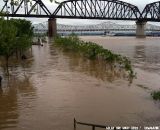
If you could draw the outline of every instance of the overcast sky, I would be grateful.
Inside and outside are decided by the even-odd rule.
[[[103,22],[107,21],[105,20],[89,20],[75,19],[77,20],[73,19],[75,20],[71,19],[73,20],[69,19],[57,19],[57,22],[63,24],[73,24],[71,25],[75,24],[73,25],[86,24],[95,24],[98,23],[96,24]],[[134,5],[138,6],[138,7],[140,10],[141,11],[143,10],[146,4],[150,4],[148,3],[159,1],[157,0],[120,0],[122,1],[130,3]],[[51,12],[55,12],[54,11],[58,5],[53,2],[54,3],[50,3],[49,0],[42,0],[47,7],[48,7]],[[30,18],[32,19],[28,19],[30,20],[34,23],[38,23],[47,21],[47,19],[42,19]],[[124,24],[126,24],[126,23],[127,22],[127,24],[134,24],[136,22],[130,21],[113,21],[114,22]],[[56,0],[60,2],[65,1],[63,0]],[[3,0],[0,0],[0,4],[1,2]],[[160,25],[160,23],[155,23],[158,24]]]

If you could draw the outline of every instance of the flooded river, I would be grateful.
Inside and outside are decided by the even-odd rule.
[[[51,44],[46,44],[42,47],[38,46],[33,46],[32,51],[33,58],[23,62],[14,64],[10,69],[10,70],[14,76],[13,77],[8,85],[6,83],[3,79],[3,85],[0,91],[0,129],[13,130],[73,130],[73,119],[74,117],[79,121],[112,126],[122,125],[123,126],[127,125],[131,126],[160,125],[160,103],[153,101],[149,93],[154,90],[160,89],[160,41],[159,43],[160,38],[150,38],[142,39],[119,37],[92,37],[81,37],[83,40],[96,42],[106,48],[123,55],[129,57],[132,61],[134,69],[137,74],[137,80],[136,78],[131,85],[126,79],[119,78],[114,75],[105,75],[102,66],[98,66],[97,63],[91,62],[76,55],[74,55],[68,52],[64,52],[56,48]],[[78,126],[78,130],[88,130],[92,128],[86,127]],[[1,68],[0,74],[2,75],[3,69]]]

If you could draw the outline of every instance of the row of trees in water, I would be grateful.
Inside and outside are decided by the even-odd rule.
[[[9,58],[14,55],[16,55],[17,59],[19,57],[22,57],[25,51],[29,49],[32,45],[33,29],[31,22],[26,20],[19,19],[15,19],[5,20],[4,18],[0,18],[0,56],[4,58],[5,59],[7,74],[9,74],[8,65],[9,67]]]
[[[78,53],[84,57],[91,60],[96,60],[100,62],[104,63],[104,66],[109,65],[113,66],[113,67],[121,69],[126,71],[127,73],[127,77],[130,79],[134,78],[136,75],[133,69],[131,62],[127,57],[117,54],[116,54],[109,50],[104,48],[96,43],[83,41],[77,37],[77,36],[73,34],[68,37],[64,37],[58,36],[55,38],[54,37],[55,44],[63,49],[69,51],[67,50]]]

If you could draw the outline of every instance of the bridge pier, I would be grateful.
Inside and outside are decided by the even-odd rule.
[[[49,18],[48,21],[48,36],[51,37],[55,37],[57,34],[57,29],[56,18]]]
[[[142,21],[137,21],[136,24],[137,28],[136,29],[136,37],[139,38],[145,38],[146,36],[145,30],[146,26],[146,22]]]

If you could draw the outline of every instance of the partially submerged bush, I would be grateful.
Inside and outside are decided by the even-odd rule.
[[[114,66],[125,69],[125,71],[127,71],[130,78],[132,77],[132,79],[135,75],[132,68],[131,63],[131,62],[127,57],[116,54],[115,54],[111,51],[107,49],[105,49],[101,46],[95,43],[91,42],[87,42],[80,40],[76,35],[72,35],[68,37],[63,37],[57,36],[54,40],[56,45],[62,47],[63,49],[73,51],[81,54],[89,59],[94,60],[100,60],[104,61],[108,64],[112,64]]]
[[[155,91],[151,93],[152,98],[155,100],[160,100],[160,91]]]

